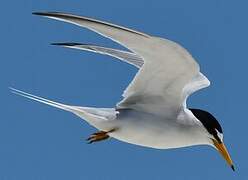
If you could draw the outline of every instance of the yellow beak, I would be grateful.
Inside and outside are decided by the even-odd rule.
[[[231,158],[223,142],[219,143],[217,140],[213,139],[214,146],[215,146],[222,156],[226,161],[230,167],[231,167],[233,171],[235,171],[233,163]]]

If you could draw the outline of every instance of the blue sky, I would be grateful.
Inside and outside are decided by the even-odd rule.
[[[217,0],[205,1],[192,0],[184,1],[172,0],[144,1],[134,1],[130,0],[120,1],[111,0],[107,1],[46,0],[38,1],[24,0],[16,1],[10,0],[1,3],[0,18],[1,22],[0,85],[1,112],[0,129],[0,179],[11,180],[89,179],[93,180],[130,179],[208,179],[247,179],[247,154],[248,150],[247,137],[247,87],[247,37],[248,27],[247,20],[248,14],[246,1]],[[237,172],[233,173],[217,152],[210,147],[202,146],[170,150],[156,150],[128,144],[113,139],[104,142],[90,145],[85,143],[85,139],[96,130],[82,120],[72,114],[15,96],[8,91],[9,86],[65,103],[86,106],[111,107],[121,99],[122,92],[136,73],[136,69],[129,65],[113,60],[112,58],[95,54],[50,46],[50,42],[75,42],[90,43],[122,48],[114,43],[84,29],[68,24],[31,15],[32,11],[57,11],[68,12],[100,19],[180,42],[197,60],[201,66],[202,71],[212,83],[210,87],[191,96],[188,102],[189,106],[205,109],[213,113],[222,125],[224,130],[225,142],[236,165]]]

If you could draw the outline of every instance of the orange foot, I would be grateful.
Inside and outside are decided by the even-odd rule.
[[[95,133],[89,136],[91,137],[87,138],[88,144],[92,144],[91,143],[100,141],[108,139],[110,136],[107,134],[112,132],[116,130],[115,129],[113,129],[109,131],[100,131]]]

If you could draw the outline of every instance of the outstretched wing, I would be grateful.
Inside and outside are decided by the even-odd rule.
[[[126,51],[109,48],[94,45],[75,43],[52,43],[52,45],[56,45],[74,49],[84,50],[106,55],[114,57],[120,60],[135,66],[138,68],[140,68],[143,64],[144,62],[142,58],[134,53]]]
[[[113,40],[126,47],[139,56],[144,60],[144,64],[140,69],[133,80],[123,94],[124,98],[117,106],[119,108],[130,108],[142,111],[153,113],[164,116],[171,116],[175,117],[184,107],[184,102],[189,95],[199,89],[209,85],[207,78],[200,73],[198,65],[189,53],[182,47],[176,43],[169,40],[151,36],[143,33],[119,26],[101,21],[74,15],[62,13],[33,13],[36,14],[71,23],[91,30]]]

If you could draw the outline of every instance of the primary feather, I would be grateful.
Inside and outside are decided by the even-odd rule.
[[[135,66],[135,67],[140,68],[143,64],[144,62],[142,58],[134,53],[126,51],[115,49],[104,47],[94,45],[75,43],[52,43],[52,45],[56,45],[65,47],[75,49],[83,50],[97,53],[106,55],[117,58],[118,59],[125,62]]]

